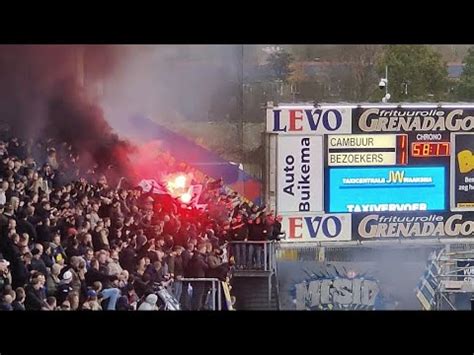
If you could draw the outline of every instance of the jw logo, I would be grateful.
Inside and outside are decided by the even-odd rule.
[[[390,171],[389,174],[389,179],[388,177],[387,183],[403,183],[404,179],[405,173],[404,171]]]

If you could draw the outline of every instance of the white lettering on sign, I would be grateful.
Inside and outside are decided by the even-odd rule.
[[[385,211],[422,211],[427,210],[427,203],[410,203],[398,204],[394,203],[384,204],[351,204],[347,205],[348,212],[371,212],[380,211],[378,212]]]
[[[412,131],[469,131],[474,129],[474,117],[470,116],[463,117],[464,110],[460,109],[456,109],[446,113],[442,110],[433,109],[431,110],[415,110],[411,111],[395,110],[387,110],[376,108],[364,110],[359,119],[359,128],[364,132],[389,132]]]
[[[462,214],[454,214],[447,218],[439,215],[421,216],[407,216],[403,217],[397,216],[382,216],[374,214],[363,217],[358,226],[358,234],[363,238],[406,237],[472,237],[474,232],[474,221],[464,220]]]
[[[376,298],[379,292],[379,288],[377,282],[371,280],[361,279],[352,279],[340,278],[338,279],[333,279],[313,280],[309,282],[303,282],[295,285],[296,291],[296,308],[299,310],[311,310],[312,308],[327,305],[357,305],[374,306]]]

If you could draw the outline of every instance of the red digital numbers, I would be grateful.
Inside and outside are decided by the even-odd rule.
[[[411,153],[412,157],[435,157],[450,156],[450,142],[413,142],[411,148]]]

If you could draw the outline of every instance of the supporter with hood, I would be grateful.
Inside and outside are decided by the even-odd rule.
[[[141,311],[154,311],[158,310],[158,308],[156,304],[158,300],[158,296],[157,295],[152,293],[147,295],[143,303],[139,306],[138,310]]]

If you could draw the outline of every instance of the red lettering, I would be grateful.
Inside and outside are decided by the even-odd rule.
[[[290,110],[289,113],[289,131],[302,131],[303,129],[303,127],[302,126],[296,127],[296,121],[302,121],[303,119],[303,111],[301,110]],[[299,113],[300,115],[298,116],[295,114]]]
[[[302,218],[300,217],[292,217],[294,218],[289,218],[289,238],[292,239],[298,239],[302,238],[302,234],[296,235],[296,228],[302,228]],[[297,224],[297,222],[298,221],[301,223]]]

